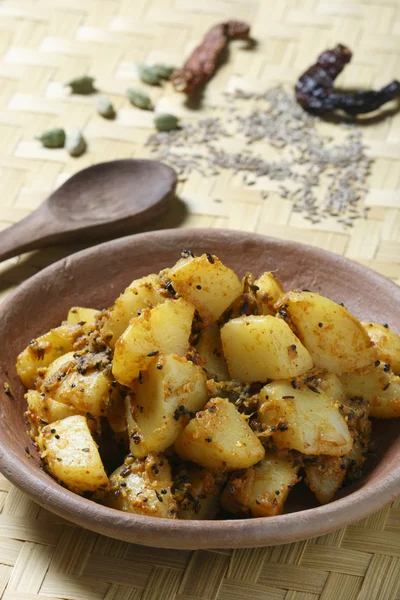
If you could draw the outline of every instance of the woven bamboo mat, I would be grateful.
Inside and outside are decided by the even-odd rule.
[[[91,163],[117,158],[148,155],[144,142],[152,129],[150,119],[129,106],[123,90],[136,78],[134,63],[146,60],[178,64],[212,24],[234,17],[251,22],[259,45],[254,53],[233,48],[230,62],[224,65],[206,90],[211,98],[220,97],[222,91],[239,80],[258,90],[281,83],[292,82],[302,69],[312,63],[318,52],[340,41],[358,51],[341,82],[348,85],[377,86],[388,83],[400,70],[400,3],[396,0],[96,0],[3,0],[0,5],[0,162],[1,177],[0,224],[3,229],[31,212],[60,182]],[[71,600],[258,600],[400,600],[400,502],[342,530],[319,538],[279,547],[237,551],[169,551],[145,548],[107,539],[69,524],[39,508],[0,476],[0,597],[6,600],[62,599]],[[220,174],[213,185],[193,174],[178,190],[186,205],[185,215],[166,217],[161,226],[201,226],[245,229],[313,244],[355,259],[400,283],[400,113],[362,129],[374,161],[366,201],[369,219],[356,221],[351,229],[342,229],[334,219],[314,226],[291,210],[291,204],[272,192],[265,203],[259,193]],[[49,249],[10,260],[0,266],[0,287],[2,296],[44,266],[79,248]],[[62,84],[81,73],[92,74],[120,112],[115,124],[96,116],[91,98],[68,96]],[[89,152],[79,159],[72,159],[63,151],[42,150],[33,138],[49,127],[82,127],[89,141]],[[172,112],[185,112],[181,98],[167,86],[159,90],[150,89],[153,99]],[[219,202],[209,201],[217,193]]]

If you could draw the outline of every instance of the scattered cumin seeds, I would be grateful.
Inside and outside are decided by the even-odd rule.
[[[352,227],[356,219],[367,217],[368,207],[364,207],[364,200],[368,190],[367,183],[373,161],[366,153],[361,133],[350,121],[334,124],[337,140],[333,141],[321,128],[321,119],[306,112],[297,104],[292,92],[281,87],[274,87],[261,94],[253,94],[240,91],[226,95],[226,103],[222,106],[210,107],[210,116],[194,122],[182,122],[180,129],[155,133],[148,138],[147,143],[154,157],[172,166],[178,173],[182,181],[194,171],[205,177],[213,176],[225,171],[242,175],[244,187],[257,185],[261,197],[268,201],[268,190],[263,189],[264,182],[271,180],[279,181],[278,192],[282,199],[289,199],[293,205],[293,212],[301,213],[304,219],[315,225],[327,219],[335,219],[343,228]],[[229,151],[229,137],[242,142],[239,151]],[[274,160],[264,159],[268,145],[278,157]]]

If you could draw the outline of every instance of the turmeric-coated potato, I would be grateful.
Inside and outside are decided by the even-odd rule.
[[[249,513],[254,517],[274,516],[282,513],[285,501],[290,491],[298,480],[297,475],[298,467],[291,458],[272,453],[268,453],[260,463],[247,469],[243,475],[233,476],[227,484],[221,498],[222,507],[230,513]]]
[[[162,452],[172,445],[196,411],[201,410],[207,402],[208,398],[205,373],[200,367],[185,359],[176,355],[160,355],[156,360],[135,384],[133,393],[126,396],[126,415],[132,456],[143,457],[150,452]]]
[[[378,359],[383,362],[389,364],[391,369],[395,375],[400,376],[400,335],[399,335],[389,328],[387,324],[383,325],[372,322],[362,322],[363,327],[366,329],[368,335],[374,344],[377,352]]]
[[[313,386],[294,389],[290,381],[275,381],[265,386],[260,393],[261,406],[257,418],[262,423],[269,427],[274,428],[272,437],[274,443],[280,448],[286,448],[296,450],[307,455],[314,455],[325,454],[333,456],[342,456],[350,451],[352,447],[352,438],[345,420],[334,403],[322,390]]]
[[[316,367],[338,375],[364,367],[373,363],[377,357],[376,350],[362,325],[346,308],[325,297],[315,293],[291,291],[283,295],[275,306],[279,311],[288,317],[301,341],[310,353]]]
[[[133,319],[128,327],[116,343],[113,364],[113,375],[121,384],[130,387],[139,376],[140,372],[146,370],[155,359],[158,353],[185,355],[189,341],[194,313],[194,307],[182,298],[175,300],[169,300],[151,310],[147,309],[143,311],[141,315]]]
[[[228,471],[245,468],[253,465],[263,458],[265,453],[264,449],[256,435],[248,425],[246,417],[238,412],[236,408],[226,398],[212,398],[202,411],[198,412],[179,436],[175,443],[174,447],[179,456],[185,460],[189,460],[199,465],[214,471]]]
[[[27,347],[18,355],[16,366],[17,372],[22,382],[26,388],[33,388],[38,374],[38,370],[42,368],[47,367],[57,358],[72,350],[73,345],[78,336],[83,333],[82,328],[78,325],[73,325],[69,323],[64,323],[58,327],[53,329],[47,333],[35,339],[32,339]]]
[[[189,256],[180,260],[169,272],[169,276],[175,291],[193,305],[199,313],[205,326],[215,322],[240,294],[242,290],[242,285],[236,274],[216,257],[209,254],[203,254],[202,256],[196,257]]]
[[[96,444],[91,434],[85,416],[76,415],[65,418],[44,427],[37,439],[42,458],[48,470],[57,480],[61,482],[72,491],[78,494],[89,492],[103,491],[109,489],[109,481],[104,469]]]
[[[308,351],[283,320],[270,316],[242,316],[227,322],[221,329],[222,344],[231,377],[245,383],[256,381],[264,382],[268,379],[278,379],[295,377],[304,373],[313,367],[313,361]]]

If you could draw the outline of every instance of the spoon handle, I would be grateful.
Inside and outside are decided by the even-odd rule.
[[[0,232],[0,262],[28,251],[36,249],[45,245],[45,241],[49,234],[50,224],[45,222],[40,211],[36,211],[5,230]]]

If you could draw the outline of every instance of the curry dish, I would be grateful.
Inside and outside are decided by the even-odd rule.
[[[112,508],[148,516],[184,519],[212,519],[233,516],[267,517],[280,514],[292,489],[299,481],[305,482],[321,504],[330,502],[341,485],[361,477],[370,442],[371,418],[386,419],[400,416],[400,337],[385,324],[359,322],[346,307],[309,290],[285,291],[274,272],[266,272],[255,278],[249,273],[241,280],[213,254],[196,255],[185,249],[175,266],[133,281],[108,310],[72,307],[62,324],[30,342],[17,359],[17,371],[25,387],[30,432],[47,472],[69,490]]]

